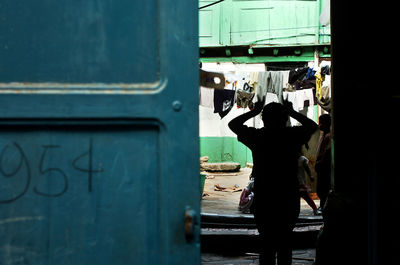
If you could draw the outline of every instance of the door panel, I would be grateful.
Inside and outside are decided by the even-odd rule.
[[[1,214],[9,217],[4,220],[0,229],[8,242],[12,242],[21,248],[10,251],[14,255],[21,255],[20,251],[28,249],[26,260],[39,265],[41,257],[31,253],[39,253],[49,245],[50,251],[43,253],[50,264],[64,264],[65,259],[79,265],[82,259],[87,264],[103,264],[102,259],[112,260],[116,264],[160,264],[159,250],[160,234],[160,217],[157,205],[160,198],[159,190],[163,189],[158,170],[159,126],[142,124],[122,125],[110,124],[109,128],[102,126],[91,126],[83,125],[56,126],[52,125],[28,127],[19,131],[21,127],[4,129],[1,138],[0,171],[4,177],[0,191],[0,201],[5,211]],[[104,249],[100,260],[92,260],[98,255],[87,257],[87,253],[99,248]],[[0,251],[0,256],[4,257],[10,253],[8,248],[3,247]],[[142,154],[146,154],[147,159],[142,159]]]
[[[34,1],[23,2],[7,0],[1,2],[0,15],[2,21],[0,25],[0,30],[5,38],[0,39],[0,65],[2,82],[52,82],[87,83],[95,82],[104,83],[133,83],[154,82],[159,80],[159,36],[160,26],[157,22],[159,7],[157,1],[151,0],[142,2],[125,0],[115,1],[108,0],[96,1],[75,1],[63,0],[57,1],[45,0],[38,3]]]
[[[89,0],[85,1],[41,1],[34,4],[3,0],[0,6],[0,15],[3,19],[0,28],[0,264],[200,264],[199,231],[200,193],[198,133],[198,45],[197,2],[191,1],[129,1]],[[189,209],[195,219],[192,236],[185,235],[185,212]]]

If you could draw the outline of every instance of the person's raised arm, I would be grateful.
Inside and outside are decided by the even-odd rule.
[[[260,101],[255,103],[254,109],[250,111],[238,116],[230,121],[228,124],[229,128],[236,134],[238,134],[240,130],[246,121],[253,117],[254,117],[260,113],[261,113],[262,109],[263,109],[264,103],[263,101]]]

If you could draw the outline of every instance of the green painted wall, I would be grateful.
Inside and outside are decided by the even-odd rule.
[[[268,0],[264,1],[242,0],[226,0],[215,5],[199,10],[199,33],[200,47],[236,46],[241,45],[263,46],[268,45],[297,45],[330,43],[330,28],[323,28],[318,20],[325,0]],[[210,0],[199,0],[199,8],[216,1]]]
[[[209,156],[209,162],[236,162],[240,163],[242,167],[245,167],[247,162],[252,163],[252,155],[250,150],[244,145],[238,141],[236,137],[200,137],[200,156]]]

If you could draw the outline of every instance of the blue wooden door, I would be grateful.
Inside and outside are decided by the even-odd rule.
[[[198,130],[198,45],[197,2],[182,0],[167,1],[97,0],[51,0],[29,1],[1,0],[0,5],[0,264],[88,265],[149,264],[200,264],[198,214],[200,210]]]

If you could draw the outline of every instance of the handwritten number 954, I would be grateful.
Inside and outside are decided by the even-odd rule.
[[[22,147],[18,143],[14,142],[5,146],[0,153],[0,172],[3,177],[8,179],[23,174],[25,181],[23,187],[20,191],[10,192],[10,198],[0,197],[0,203],[3,204],[12,203],[25,195],[29,189],[31,183],[32,173],[32,169],[28,159]],[[62,169],[55,167],[46,167],[45,164],[46,159],[53,153],[60,152],[61,147],[58,145],[42,145],[43,149],[37,169],[40,174],[38,184],[32,188],[34,193],[41,196],[50,197],[58,197],[67,192],[69,184],[67,174]],[[93,144],[91,138],[89,144],[89,149],[81,154],[73,160],[73,168],[81,172],[84,172],[88,174],[88,191],[91,192],[92,190],[93,173],[98,173],[104,171],[101,169],[93,170],[92,159],[93,161]],[[59,178],[61,185],[57,186],[57,190],[51,192],[45,191],[43,187],[47,185],[41,185],[45,177]],[[8,153],[14,150],[13,155],[17,156],[15,166],[12,168],[7,168],[5,161]],[[79,160],[86,160],[88,164],[88,168],[83,168],[78,166]]]

